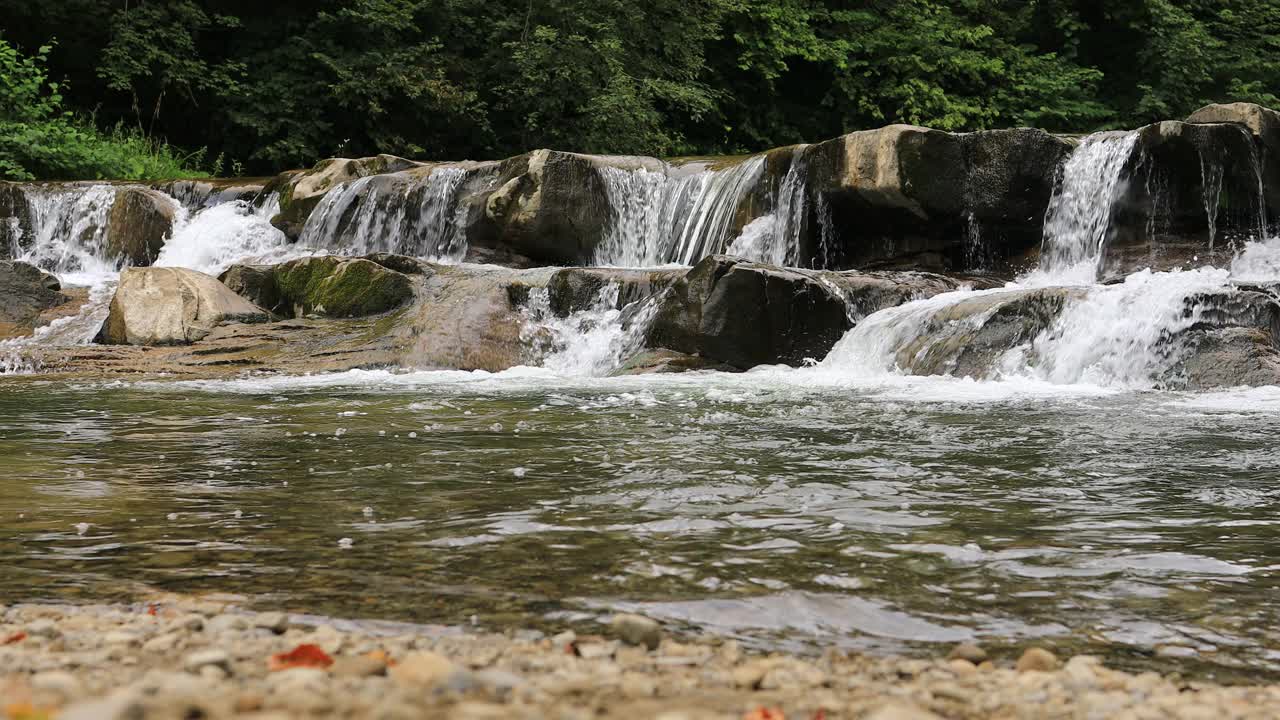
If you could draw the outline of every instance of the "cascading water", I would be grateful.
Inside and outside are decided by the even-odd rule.
[[[615,370],[629,357],[641,348],[644,336],[657,310],[657,297],[649,297],[618,308],[621,289],[618,283],[609,283],[602,287],[590,308],[573,312],[562,318],[552,312],[549,290],[537,287],[531,291],[522,311],[525,319],[520,338],[540,357],[542,367],[561,375],[572,376],[605,376]]]
[[[53,272],[72,284],[93,285],[100,277],[112,275],[119,270],[121,259],[107,256],[107,236],[109,217],[118,190],[114,185],[77,186],[34,187],[24,191],[29,220],[29,235],[22,238],[22,252],[15,255],[17,259]]]
[[[1118,388],[1150,388],[1172,382],[1190,332],[1222,314],[1238,291],[1233,283],[1280,281],[1280,240],[1248,243],[1232,262],[1231,270],[1208,268],[1167,272],[1139,271],[1116,285],[1096,284],[1107,242],[1113,208],[1126,180],[1124,173],[1135,146],[1137,133],[1105,133],[1087,137],[1068,159],[1046,215],[1041,267],[1001,289],[953,292],[883,310],[862,320],[842,338],[820,365],[849,376],[866,378],[894,374],[946,374],[975,371],[987,379],[1022,378],[1059,385],[1078,384]],[[1205,166],[1203,186],[1212,235],[1220,185],[1219,170]]]
[[[1132,154],[1138,136],[1136,132],[1124,133],[1098,133],[1085,138],[1064,165],[1061,180],[1050,201],[1045,219],[1041,269],[1049,279],[1056,281],[1093,282],[1097,277],[1110,228],[1113,205],[1123,187],[1124,179],[1123,171]]]
[[[370,176],[354,180],[328,192],[308,218],[299,240],[301,246],[345,254],[360,255],[378,252],[391,252],[454,262],[461,261],[467,250],[463,224],[457,216],[459,212],[458,191],[467,174],[462,168],[438,167],[424,178],[401,176]]]
[[[272,194],[258,208],[247,202],[237,200],[212,206],[180,219],[171,238],[166,243],[153,265],[165,267],[184,267],[217,276],[235,263],[264,264],[278,263],[303,254],[303,250],[289,244],[286,237],[269,222],[279,211],[278,195]]]
[[[600,172],[613,213],[613,220],[608,234],[597,251],[595,260],[598,265],[624,267],[652,267],[671,263],[691,265],[707,255],[723,252],[731,239],[739,209],[749,194],[755,191],[764,171],[765,159],[754,155],[723,168],[703,170],[673,177],[668,170],[601,168]]]
[[[773,211],[752,221],[731,244],[728,249],[729,254],[760,262],[783,266],[794,266],[798,262],[800,245],[807,209],[806,167],[799,159],[793,161],[774,199]]]

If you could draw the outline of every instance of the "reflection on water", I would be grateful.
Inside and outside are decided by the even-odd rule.
[[[1016,386],[921,378],[861,389],[808,381],[802,372],[764,371],[741,376],[552,381],[538,375],[350,373],[345,376],[227,383],[69,384],[18,378],[0,384],[0,600],[128,599],[145,590],[240,592],[259,604],[350,617],[505,626],[557,624],[623,608],[766,645],[934,652],[933,643],[975,639],[994,648],[1038,639],[1135,665],[1154,655],[1166,662],[1280,668],[1277,606],[1280,389],[1196,395],[1167,393],[1025,392]]]

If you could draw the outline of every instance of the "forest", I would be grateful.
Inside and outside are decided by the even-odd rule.
[[[610,0],[49,0],[0,0],[0,176],[12,179],[175,176],[185,174],[267,174],[329,157],[388,153],[426,159],[492,159],[543,146],[583,152],[672,156],[734,153],[808,141],[901,121],[954,131],[1026,125],[1064,132],[1085,132],[1179,117],[1208,102],[1243,101],[1280,106],[1280,4],[1272,0]]]

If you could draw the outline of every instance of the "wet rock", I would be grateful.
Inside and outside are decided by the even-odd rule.
[[[807,359],[822,359],[858,318],[882,308],[955,288],[959,283],[939,276],[913,273],[893,274],[835,273],[776,267],[723,256],[706,257],[662,295],[647,336],[647,346],[672,350],[745,370],[763,364],[801,365]]]
[[[280,213],[272,219],[272,223],[294,241],[298,238],[308,218],[325,194],[342,184],[367,176],[395,172],[419,166],[416,162],[386,154],[372,157],[354,159],[342,158],[332,158],[320,161],[310,170],[281,176],[267,186],[267,190],[279,192]]]
[[[67,302],[69,298],[61,292],[60,282],[52,275],[26,263],[14,261],[0,261],[0,337],[26,334],[38,324],[42,312]]]
[[[1057,657],[1051,652],[1042,648],[1034,647],[1027,649],[1018,660],[1016,667],[1018,672],[1051,672],[1058,669],[1061,664]]]
[[[126,187],[118,190],[110,211],[105,242],[107,254],[112,257],[122,257],[131,265],[138,267],[150,265],[159,255],[172,231],[179,205],[171,198],[155,190],[137,187]]]
[[[650,650],[656,650],[662,640],[661,626],[656,621],[643,616],[632,614],[620,614],[613,617],[610,623],[610,627],[615,636],[630,645],[645,647]]]
[[[317,315],[337,318],[358,317],[383,313],[398,307],[413,296],[412,284],[407,276],[365,259],[323,256],[304,258],[276,266],[273,272],[278,305],[288,309],[291,316]]]
[[[191,270],[179,268],[129,268],[122,273],[105,322],[97,340],[106,344],[154,345],[189,344],[210,334],[217,325],[227,322],[263,322],[269,318],[266,312],[248,302],[210,276]]]
[[[654,348],[637,353],[625,361],[613,374],[619,376],[634,375],[678,373],[705,370],[713,370],[734,372],[739,370],[732,366],[708,360],[699,356],[682,353],[662,348]]]
[[[1072,143],[1039,130],[1023,129],[957,134],[907,125],[892,126],[853,133],[806,148],[799,161],[809,167],[808,195],[820,206],[810,222],[808,256],[823,257],[823,267],[906,267],[931,270],[957,270],[1006,264],[1040,242],[1040,222],[1050,199],[1057,168],[1071,152]],[[965,239],[975,231],[985,235],[986,246],[979,258],[966,257]],[[816,214],[824,212],[829,216],[821,229]]]
[[[231,290],[255,305],[277,315],[287,314],[289,310],[283,306],[275,279],[274,266],[234,265],[219,276],[219,280]]]

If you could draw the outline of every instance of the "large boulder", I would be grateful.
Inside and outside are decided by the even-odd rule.
[[[280,213],[270,222],[294,241],[299,237],[311,213],[329,191],[342,184],[364,177],[396,172],[419,166],[419,163],[392,155],[383,154],[378,156],[354,159],[344,158],[332,158],[323,160],[307,171],[286,173],[267,185],[265,190],[279,192]]]
[[[129,264],[137,267],[150,265],[158,256],[168,238],[172,235],[174,224],[179,206],[172,198],[156,190],[138,187],[125,187],[117,191],[109,213],[106,235],[106,251],[108,256],[123,258]]]
[[[24,334],[36,326],[42,313],[68,301],[67,296],[62,293],[60,282],[52,275],[26,263],[14,261],[0,261],[0,338]]]
[[[822,255],[828,267],[907,267],[936,270],[955,270],[1005,266],[1039,242],[1041,221],[1051,196],[1056,170],[1073,148],[1072,142],[1032,128],[956,134],[908,125],[895,125],[853,133],[808,147],[799,161],[806,164],[812,211],[826,216],[811,222],[806,256]]]
[[[311,315],[330,317],[358,317],[382,313],[394,309],[413,297],[413,284],[408,276],[367,259],[335,256],[317,256],[299,259],[269,268],[236,265],[223,274],[224,280],[233,290],[281,315],[296,317]]]
[[[98,341],[105,344],[154,345],[177,345],[193,343],[207,336],[219,325],[228,322],[253,323],[269,320],[268,314],[232,291],[213,277],[189,269],[148,267],[144,268],[127,268],[122,272]]]
[[[710,256],[672,284],[662,296],[647,337],[647,346],[695,355],[743,370],[762,364],[799,365],[810,359],[822,359],[843,334],[863,317],[881,309],[957,288],[960,282],[924,273],[882,273],[830,272],[780,268],[723,256]]]
[[[1266,226],[1275,221],[1274,210],[1280,203],[1280,161],[1244,123],[1188,123],[1167,120],[1137,129],[1133,152],[1123,170],[1123,179],[1111,208],[1110,231],[1102,266],[1105,277],[1120,277],[1145,266],[1161,270],[1204,265],[1225,266],[1246,242],[1268,232]]]
[[[573,265],[592,262],[614,214],[600,169],[609,166],[631,168],[645,167],[661,169],[663,164],[651,158],[589,156],[543,149],[510,159],[502,163],[496,189],[485,199],[485,217],[488,227],[488,243],[509,247],[519,254],[548,264]],[[476,240],[486,242],[485,233],[480,233]]]

